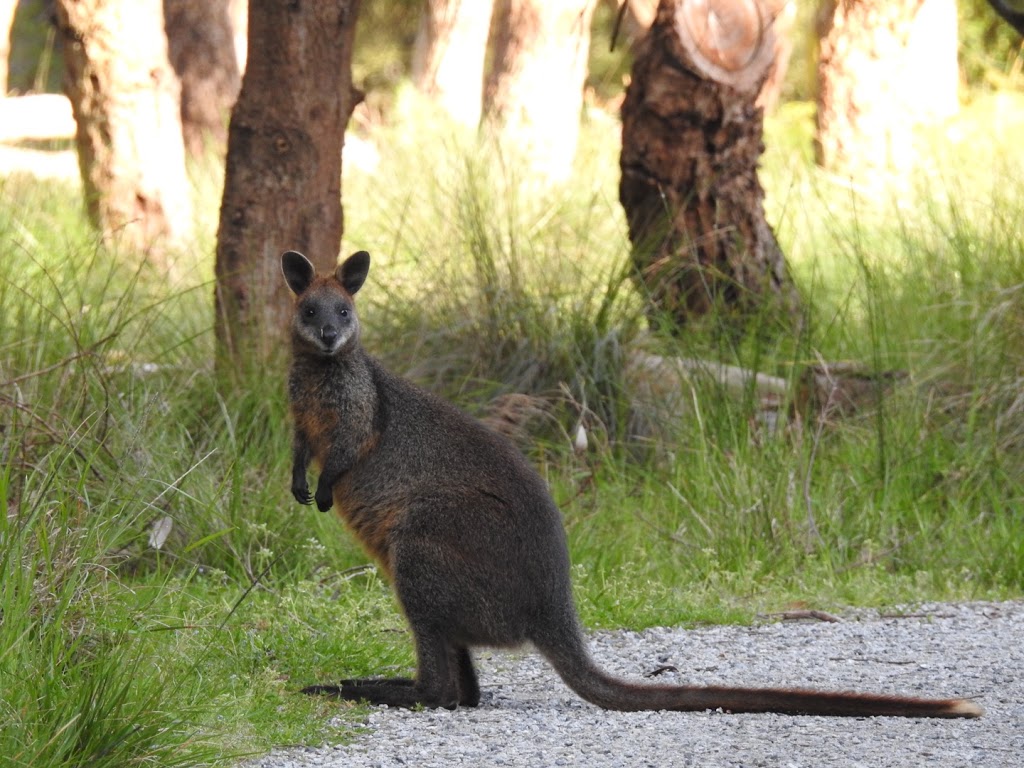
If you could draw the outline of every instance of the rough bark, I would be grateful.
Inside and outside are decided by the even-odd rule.
[[[9,87],[8,81],[9,61],[11,42],[11,32],[19,0],[0,0],[0,99],[8,93]]]
[[[181,120],[186,149],[193,155],[200,155],[208,144],[222,154],[226,147],[228,117],[240,87],[240,76],[234,46],[234,38],[229,11],[229,0],[163,0],[170,61],[181,82]]]
[[[597,0],[499,0],[496,9],[493,64],[485,88],[485,106],[487,117],[503,150],[522,159],[533,174],[551,181],[562,181],[569,176],[576,149],[587,67],[592,16]]]
[[[77,124],[76,141],[85,197],[90,217],[107,239],[113,238],[129,246],[146,250],[181,241],[190,232],[192,220],[179,113],[179,83],[168,61],[161,0],[57,0],[57,21],[64,52],[67,90]]]
[[[419,90],[430,97],[458,123],[473,128],[478,127],[482,109],[484,66],[491,21],[493,3],[489,0],[426,0],[414,47],[412,67],[413,79]]]
[[[773,61],[774,41],[762,4],[721,0],[662,0],[654,23],[637,51],[622,111],[623,133],[621,158],[620,200],[626,213],[637,277],[650,296],[653,313],[670,318],[678,329],[715,308],[730,308],[744,315],[770,302],[793,310],[797,296],[786,272],[785,261],[763,212],[764,193],[757,176],[757,164],[762,151],[762,111],[754,102]]]
[[[816,151],[819,164],[870,181],[870,175],[879,170],[900,170],[915,164],[913,133],[915,125],[938,121],[955,114],[958,108],[957,20],[955,0],[841,0],[827,16],[820,46]]]
[[[249,55],[241,90],[230,120],[225,186],[219,221],[216,263],[216,332],[220,365],[248,367],[261,365],[284,350],[291,301],[280,272],[280,254],[289,248],[305,253],[321,271],[335,268],[342,234],[341,157],[345,131],[351,112],[361,95],[352,86],[351,59],[358,0],[327,3],[252,3],[249,19]]]

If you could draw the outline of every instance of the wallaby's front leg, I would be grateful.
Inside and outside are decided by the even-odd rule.
[[[293,447],[293,458],[291,491],[296,500],[303,505],[309,505],[313,503],[313,497],[309,489],[307,478],[307,471],[310,460],[310,451],[308,441],[303,433],[296,431]]]
[[[331,449],[324,463],[319,476],[315,496],[316,505],[320,511],[328,511],[333,505],[333,488],[340,478],[355,465],[356,452],[350,448],[335,444]]]

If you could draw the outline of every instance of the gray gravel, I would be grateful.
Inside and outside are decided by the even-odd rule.
[[[378,707],[366,720],[367,731],[348,746],[280,751],[249,764],[250,768],[493,766],[584,766],[588,768],[670,766],[1024,766],[1024,602],[916,606],[898,614],[861,611],[844,614],[842,623],[767,620],[755,627],[659,628],[638,632],[593,633],[592,653],[610,672],[638,678],[662,666],[675,666],[679,671],[659,674],[659,682],[776,686],[785,685],[947,697],[977,697],[987,711],[983,718],[969,721],[825,718],[705,713],[619,713],[603,711],[576,698],[535,653],[478,653],[483,699],[479,709],[412,712]]]

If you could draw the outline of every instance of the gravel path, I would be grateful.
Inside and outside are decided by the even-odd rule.
[[[680,670],[659,675],[659,682],[776,686],[785,685],[947,697],[977,697],[987,711],[979,720],[848,719],[707,713],[607,713],[576,698],[535,653],[478,653],[483,699],[478,709],[412,712],[380,708],[369,715],[366,732],[348,746],[278,752],[249,764],[250,768],[493,766],[583,766],[587,768],[664,766],[1024,766],[1024,602],[920,606],[899,615],[862,611],[845,614],[841,623],[767,620],[755,627],[659,628],[638,632],[596,632],[591,638],[592,653],[609,671],[635,678],[667,665]]]

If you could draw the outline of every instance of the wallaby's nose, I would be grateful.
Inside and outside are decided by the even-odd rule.
[[[321,339],[328,344],[332,344],[337,339],[339,334],[337,329],[334,326],[328,325],[322,327],[320,330]]]

